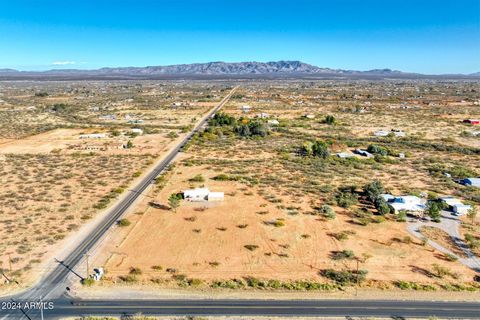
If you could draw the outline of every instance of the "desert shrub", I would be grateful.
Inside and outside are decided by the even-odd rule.
[[[85,286],[92,286],[95,282],[95,280],[93,278],[89,277],[82,279],[81,284]]]
[[[254,245],[251,244],[243,246],[248,250],[250,251],[254,251],[260,247],[258,245]]]
[[[119,220],[117,224],[118,224],[118,226],[122,227],[126,227],[130,225],[131,225],[131,223],[128,219],[124,218],[120,220]]]
[[[358,197],[356,193],[355,192],[355,187],[353,186],[348,186],[346,187],[340,187],[335,194],[335,200],[336,202],[340,207],[347,208],[358,203]]]
[[[129,271],[129,274],[134,275],[140,275],[142,274],[142,270],[140,268],[136,267],[131,267]]]
[[[197,174],[197,175],[189,179],[188,181],[193,182],[205,182],[205,179],[201,174]]]
[[[389,153],[388,149],[384,147],[378,145],[372,144],[368,146],[367,151],[373,154],[377,154],[383,156],[387,156]]]
[[[368,272],[365,270],[359,270],[358,273],[354,270],[348,270],[338,271],[331,269],[327,269],[323,271],[322,270],[321,275],[333,281],[342,286],[346,285],[350,285],[356,283],[360,283],[364,281]]]
[[[331,208],[332,207],[326,204],[324,204],[319,208],[319,212],[328,219],[332,219],[331,220],[335,219],[336,216],[334,210]]]
[[[355,255],[353,251],[349,250],[343,250],[341,251],[332,251],[330,256],[332,260],[341,260],[348,259],[350,260],[355,258]]]
[[[327,115],[324,120],[323,122],[327,124],[332,125],[336,123],[336,118],[332,115]]]

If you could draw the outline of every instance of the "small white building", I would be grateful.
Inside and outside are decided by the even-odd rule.
[[[314,119],[315,117],[315,115],[313,114],[305,114],[304,117],[308,119]]]
[[[279,125],[279,121],[275,119],[271,119],[273,120],[269,120],[268,119],[267,124],[272,125]]]
[[[241,109],[243,113],[247,113],[251,111],[252,107],[247,105],[243,105],[241,108]]]
[[[132,128],[131,131],[131,133],[138,134],[140,135],[143,134],[143,130],[139,128]]]
[[[472,207],[469,205],[464,204],[460,199],[455,198],[451,196],[446,196],[448,197],[441,197],[440,200],[445,203],[448,207],[448,209],[454,213],[456,215],[462,215],[466,214],[470,211]]]
[[[78,137],[81,139],[99,139],[106,138],[106,134],[102,133],[96,133],[92,134],[83,134]]]
[[[346,152],[339,152],[341,153],[336,153],[336,156],[343,159],[348,158],[354,157],[354,155],[350,153]]]
[[[183,191],[184,199],[188,201],[203,201],[207,200],[208,195],[210,192],[208,188],[198,188],[194,189],[190,189]]]
[[[195,202],[208,201],[223,201],[224,199],[224,193],[222,192],[212,192],[207,188],[196,188],[194,189],[190,189],[183,191],[184,199],[187,201]]]

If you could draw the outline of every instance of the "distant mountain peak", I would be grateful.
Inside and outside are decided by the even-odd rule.
[[[181,64],[161,66],[133,67],[107,67],[94,70],[59,69],[39,72],[25,71],[18,71],[11,69],[0,69],[0,76],[4,79],[55,78],[68,79],[72,78],[107,79],[143,79],[167,77],[177,77],[214,76],[218,77],[243,76],[294,77],[311,76],[316,77],[369,78],[399,78],[438,77],[442,76],[428,76],[412,73],[407,73],[387,68],[362,71],[322,68],[297,60],[280,60],[265,62],[250,61],[244,62],[231,62],[215,61],[203,63]],[[469,75],[454,75],[458,77],[470,77],[479,78],[480,72]]]

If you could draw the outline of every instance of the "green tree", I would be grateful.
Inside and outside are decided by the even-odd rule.
[[[377,210],[380,215],[385,215],[390,213],[390,207],[383,197],[378,197],[375,202],[375,206]]]
[[[134,146],[132,141],[130,140],[128,140],[126,147],[128,149],[134,148],[132,147]]]
[[[312,146],[312,154],[317,157],[319,157],[325,159],[330,155],[330,153],[328,149],[328,145],[324,142],[318,140],[314,142]]]
[[[477,209],[475,205],[472,205],[470,210],[468,211],[467,216],[471,219],[471,223],[474,224],[476,216],[477,216]]]
[[[363,189],[365,194],[372,203],[375,203],[376,201],[384,191],[384,188],[382,183],[378,180],[374,180],[374,181],[370,183],[365,185]]]
[[[385,148],[378,145],[373,144],[368,146],[367,151],[373,154],[378,154],[382,156],[387,156],[389,152],[388,153],[388,149]]]
[[[174,212],[176,213],[177,208],[180,206],[181,196],[181,195],[173,193],[169,196],[168,201],[169,205]]]
[[[440,206],[437,202],[433,202],[433,201],[428,203],[426,211],[427,211],[427,215],[435,222],[440,222],[440,210],[441,210]]]
[[[335,117],[331,115],[327,115],[324,120],[324,123],[331,125],[335,124],[336,123],[336,119]]]

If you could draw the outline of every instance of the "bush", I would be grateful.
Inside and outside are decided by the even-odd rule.
[[[118,226],[122,227],[126,227],[130,225],[131,225],[131,223],[128,219],[124,218],[118,221]]]
[[[357,271],[351,270],[338,271],[331,269],[326,269],[320,273],[325,277],[336,282],[337,283],[342,286],[347,285],[353,284],[357,282],[359,283],[364,281],[368,272],[365,270],[361,270]]]
[[[323,204],[319,209],[320,213],[328,219],[332,220],[335,219],[336,216],[334,210],[328,205],[327,204]]]
[[[197,175],[189,179],[188,181],[193,182],[205,182],[205,179],[201,174],[197,174]]]
[[[330,257],[331,255],[331,259],[336,260],[341,260],[348,259],[350,260],[355,258],[355,255],[353,251],[349,250],[343,250],[341,251],[332,251]]]
[[[327,124],[332,125],[336,123],[336,121],[335,117],[331,115],[327,115],[324,120],[323,122]]]
[[[243,246],[250,251],[253,251],[259,248],[257,245],[252,245],[251,244]]]
[[[385,148],[378,145],[373,144],[368,146],[367,151],[373,154],[377,154],[383,156],[387,156],[389,153],[388,149]]]
[[[335,195],[335,200],[338,205],[343,208],[347,208],[358,203],[358,197],[354,190],[356,189],[352,186],[350,187],[343,187],[338,190]]]

